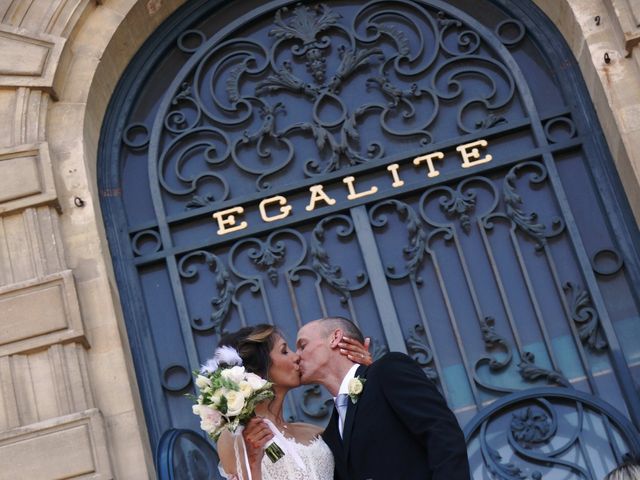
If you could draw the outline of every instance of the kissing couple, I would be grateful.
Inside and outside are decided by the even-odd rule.
[[[250,420],[242,433],[241,453],[231,433],[225,431],[217,442],[221,473],[226,479],[284,480],[469,480],[470,476],[464,437],[455,417],[436,387],[415,361],[403,353],[392,352],[371,363],[367,342],[354,323],[344,317],[326,317],[306,323],[298,332],[295,351],[291,350],[280,332],[273,326],[264,324],[243,328],[222,338],[219,345],[234,347],[242,359],[245,369],[271,381],[276,395],[273,399],[256,406],[256,416]],[[322,384],[334,398],[333,413],[325,430],[307,423],[289,423],[283,417],[283,405],[288,391],[303,384]],[[277,444],[285,443],[286,455],[274,464],[264,455],[264,447],[275,435],[269,423],[276,428]],[[240,456],[247,461],[238,461]]]

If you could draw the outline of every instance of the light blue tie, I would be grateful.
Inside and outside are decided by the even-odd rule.
[[[342,438],[343,432],[345,419],[349,400],[348,394],[342,393],[337,396],[335,402],[339,417],[339,433]]]

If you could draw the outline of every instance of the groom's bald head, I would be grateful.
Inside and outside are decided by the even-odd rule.
[[[364,343],[364,339],[363,335],[355,323],[345,317],[337,316],[333,316],[331,317],[325,317],[314,321],[321,325],[326,334],[329,335],[336,330],[341,330],[344,336],[358,340],[360,343]]]

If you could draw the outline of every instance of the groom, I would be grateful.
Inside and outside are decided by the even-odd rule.
[[[340,343],[343,335],[363,341],[362,334],[352,322],[342,317],[331,317],[312,321],[298,330],[297,351],[300,357],[301,380],[303,384],[319,383],[327,388],[337,403],[323,437],[333,452],[335,460],[335,480],[470,480],[465,440],[455,417],[434,385],[424,374],[420,367],[407,355],[396,352],[389,353],[367,367],[359,366],[340,354]],[[344,403],[347,411],[341,414]]]

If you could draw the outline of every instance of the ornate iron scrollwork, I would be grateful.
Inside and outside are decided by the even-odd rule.
[[[564,286],[565,291],[571,300],[571,316],[578,328],[578,333],[581,341],[589,346],[592,350],[599,351],[606,349],[608,345],[601,329],[599,315],[596,309],[592,307],[589,293],[584,289],[568,281]]]
[[[527,381],[534,381],[540,378],[544,378],[548,381],[568,388],[572,388],[571,384],[567,378],[561,373],[557,371],[543,368],[535,364],[535,355],[531,352],[524,351],[522,355],[521,359],[518,365],[520,375]]]
[[[229,311],[236,287],[232,281],[230,275],[223,262],[215,255],[206,251],[197,251],[189,254],[180,259],[178,266],[181,277],[189,279],[195,278],[198,274],[198,269],[192,264],[188,264],[195,258],[202,257],[209,268],[215,275],[218,292],[217,296],[211,299],[212,311],[209,318],[209,321],[205,323],[201,318],[197,317],[192,319],[192,328],[199,331],[211,330],[215,333],[224,334],[224,329],[225,319]]]
[[[160,131],[149,132],[131,143],[132,149],[147,146],[149,137],[156,139],[150,152],[155,153],[162,188],[175,200],[185,196],[185,209],[210,207],[217,202],[246,193],[228,188],[238,174],[254,176],[256,193],[289,182],[293,182],[380,159],[399,150],[421,149],[435,139],[434,121],[443,108],[457,108],[457,131],[466,134],[508,122],[515,93],[513,76],[501,61],[479,54],[486,46],[480,36],[459,19],[425,5],[397,0],[386,2],[370,2],[349,13],[354,23],[345,22],[339,6],[300,4],[292,8],[284,7],[274,12],[271,27],[263,16],[258,28],[267,33],[272,42],[229,36],[214,44],[198,30],[186,30],[178,40],[178,48],[192,56],[188,67],[179,72],[171,100],[158,114]],[[308,145],[311,139],[317,151],[307,160],[295,158],[300,145]],[[214,194],[203,187],[212,181],[222,189]],[[144,125],[134,124],[126,131],[143,133]],[[356,106],[352,99],[355,91],[361,99]],[[294,159],[303,169],[293,169]],[[460,98],[459,106],[450,102]]]
[[[487,365],[491,372],[495,373],[503,371],[512,364],[513,356],[512,347],[510,346],[505,337],[497,333],[495,326],[495,319],[492,317],[485,317],[480,323],[483,340],[488,350],[493,350],[499,346],[503,351],[504,355],[501,360],[493,356],[486,356],[477,360],[474,369],[474,381],[483,388],[491,391],[509,393],[513,392],[518,389],[494,385],[481,380],[478,372],[483,365]],[[535,354],[526,351],[521,353],[521,358],[518,364],[518,372],[524,381],[533,382],[543,377],[548,382],[567,387],[571,387],[570,383],[560,372],[543,368],[535,364]]]
[[[439,377],[435,368],[427,366],[434,362],[433,349],[428,344],[424,327],[420,324],[416,324],[411,329],[407,338],[407,349],[411,356],[422,368],[428,378],[434,381],[439,381]]]
[[[503,350],[504,358],[501,360],[494,356],[485,356],[477,360],[474,370],[474,376],[476,383],[488,389],[506,391],[511,391],[513,390],[499,389],[488,385],[480,380],[478,372],[483,365],[488,365],[491,372],[500,372],[510,365],[513,357],[512,349],[505,338],[497,333],[495,326],[495,318],[487,316],[480,323],[483,340],[488,350],[493,350],[499,347]]]
[[[552,222],[552,229],[548,232],[546,226],[537,222],[538,213],[534,212],[528,213],[523,209],[523,201],[521,196],[517,193],[515,183],[521,170],[530,168],[539,171],[539,173],[530,175],[530,183],[540,183],[546,180],[547,175],[547,171],[543,164],[535,162],[523,162],[511,168],[504,179],[503,191],[506,213],[521,230],[530,236],[536,241],[538,249],[543,249],[547,243],[547,238],[557,235],[563,231],[564,227],[564,221],[559,217],[554,218]]]
[[[513,413],[510,427],[511,433],[516,442],[524,448],[528,449],[545,443],[556,433],[557,425],[555,421],[543,410],[534,406],[530,406]],[[547,401],[545,405],[550,407]]]
[[[344,215],[333,215],[322,219],[316,226],[313,231],[313,235],[311,241],[310,251],[312,258],[312,267],[329,285],[341,293],[341,300],[344,304],[350,298],[351,292],[361,288],[368,283],[368,275],[363,271],[356,275],[358,283],[353,286],[348,279],[344,277],[340,265],[331,265],[328,253],[323,245],[326,232],[329,223],[334,223],[343,224],[338,227],[337,234],[341,237],[346,237],[354,233],[354,228],[353,223],[350,218]]]
[[[598,475],[589,457],[593,453],[586,449],[585,445],[596,438],[599,446],[599,460],[617,460],[620,449],[637,455],[640,451],[640,441],[636,429],[623,414],[599,398],[577,390],[558,387],[529,389],[506,396],[480,412],[465,428],[465,436],[468,442],[478,440],[486,468],[497,478],[505,480],[542,478],[546,470],[576,474],[581,479],[601,478],[602,474]],[[616,435],[603,438],[598,426],[598,419],[606,418],[607,425]],[[504,455],[511,455],[511,461],[502,462]],[[510,416],[510,423],[504,425]],[[607,468],[600,464],[600,469]]]
[[[386,215],[377,213],[385,207],[393,207],[398,214],[401,220],[404,221],[409,237],[409,244],[402,248],[403,254],[406,260],[404,271],[398,273],[397,268],[393,265],[387,265],[386,270],[386,274],[389,278],[398,279],[404,278],[407,275],[418,284],[422,284],[422,280],[417,273],[423,262],[426,251],[426,241],[427,235],[422,225],[418,216],[415,212],[412,207],[403,202],[393,199],[378,203],[371,208],[369,212],[370,222],[374,227],[381,228],[387,224],[388,220]]]

